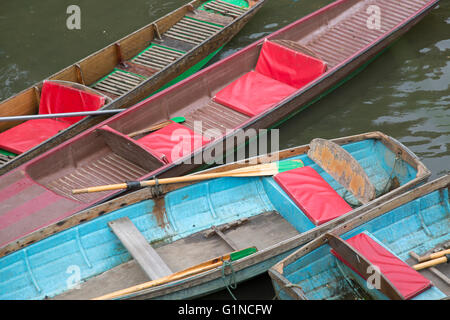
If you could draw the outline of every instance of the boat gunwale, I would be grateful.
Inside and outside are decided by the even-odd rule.
[[[399,195],[390,200],[375,207],[363,214],[355,217],[340,225],[327,232],[339,236],[399,207],[429,194],[433,192],[447,188],[450,192],[450,174],[447,174],[405,193]],[[326,235],[325,233],[319,237],[299,248],[289,255],[277,263],[268,270],[269,275],[283,290],[291,286],[291,282],[284,277],[284,267],[294,262],[322,246],[328,242]],[[292,298],[299,299],[307,299],[300,288],[294,294],[291,289],[286,291]],[[298,295],[299,290],[303,295]]]
[[[177,85],[178,83],[158,92],[152,96],[127,106],[124,111],[92,124],[92,117],[87,117],[77,122],[27,151],[14,157],[13,159],[0,166],[0,176],[7,174],[17,168],[30,162],[52,150],[61,146],[66,142],[87,132],[98,127],[102,124],[139,105],[143,102],[147,102],[155,97]],[[237,33],[241,28],[237,32],[233,30],[233,26],[242,24],[245,25],[252,16],[262,7],[267,0],[258,0],[241,15],[231,21],[220,30],[193,47],[182,56],[155,73],[147,79],[131,90],[100,108],[99,110],[105,110],[122,108],[130,102],[122,100],[130,99],[130,94],[143,89],[145,87],[150,87],[152,83],[157,82],[159,75],[168,76],[171,69],[176,69],[188,61],[192,58],[202,53],[202,48],[209,44],[214,44],[219,38],[227,38]],[[0,102],[1,105],[20,95],[24,94],[29,90],[41,86],[43,82],[66,71],[91,57],[100,53],[117,44],[124,40],[128,40],[132,35],[152,26],[158,22],[175,14],[196,2],[202,3],[208,0],[193,0],[188,3],[135,31],[85,57],[81,60],[72,64],[10,97]],[[45,147],[44,151],[39,151],[41,147]],[[66,139],[59,142],[58,139]],[[47,145],[53,141],[53,145]],[[38,155],[34,155],[37,151]]]

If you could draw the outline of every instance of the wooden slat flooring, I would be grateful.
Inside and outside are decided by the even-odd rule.
[[[117,69],[111,73],[103,79],[92,86],[94,89],[110,93],[119,96],[125,94],[133,89],[145,80],[145,77],[137,75]]]
[[[136,179],[144,175],[146,170],[118,155],[113,153],[110,153],[93,161],[86,165],[75,168],[69,174],[61,176],[52,181],[47,184],[48,188],[61,195],[78,201],[85,202],[91,201],[93,195],[87,194],[81,194],[73,195],[71,190],[92,186],[108,184],[113,184]]]
[[[237,127],[250,118],[249,116],[240,113],[215,102],[210,100],[206,105],[184,116],[186,121],[182,124],[190,128],[194,131],[199,131],[199,124],[201,124],[201,134],[209,138],[214,138],[214,135],[210,135],[213,131],[220,132],[221,135],[226,133],[227,129],[231,130]]]
[[[370,4],[375,5],[379,7],[381,11],[380,22],[380,29],[368,29],[367,22],[370,14],[366,12],[367,8],[366,6],[361,7],[358,11],[330,28],[326,28],[322,33],[305,43],[306,47],[312,50],[328,64],[331,68],[342,62],[375,40],[386,32],[394,27],[415,12],[424,6],[428,2],[425,0],[405,0],[400,2],[396,0],[377,0]]]
[[[233,19],[217,14],[199,10],[194,12],[188,12],[181,20],[176,23],[161,35],[161,39],[154,39],[153,43],[145,50],[129,61],[124,61],[116,66],[114,71],[99,82],[95,83],[92,87],[113,99],[113,100],[127,93],[157,72],[167,67],[182,57],[193,48],[218,32]],[[237,12],[238,9],[232,9]]]
[[[193,45],[197,45],[201,43],[222,29],[224,27],[217,26],[207,22],[202,21],[185,16],[178,22],[168,30],[164,34],[164,36],[181,41],[189,43]]]
[[[204,5],[205,9],[212,10],[226,16],[229,16],[235,18],[239,16],[247,11],[247,9],[219,0],[215,0],[208,3]]]
[[[186,53],[179,52],[166,47],[157,45],[154,45],[149,48],[136,57],[132,59],[132,62],[145,66],[150,67],[158,71],[162,69],[175,61],[184,55]]]

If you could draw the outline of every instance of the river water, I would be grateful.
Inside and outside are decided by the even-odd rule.
[[[399,140],[414,152],[432,172],[431,180],[450,171],[450,0],[441,0],[440,5],[358,75],[330,94],[280,126],[280,148],[286,148],[306,144],[315,137],[331,138],[351,135],[371,131],[381,131]],[[49,0],[45,1],[27,0],[0,1],[0,100],[5,99],[171,11],[187,1],[149,0],[122,1],[116,0]],[[290,23],[332,2],[328,0],[268,0],[266,4],[238,35],[234,38],[212,62],[225,57]],[[274,296],[268,276],[264,275],[239,286],[234,292],[237,299],[270,299]],[[81,30],[70,30],[66,27],[67,7],[76,3],[81,9]],[[229,293],[225,290],[207,297],[213,299],[230,299]]]

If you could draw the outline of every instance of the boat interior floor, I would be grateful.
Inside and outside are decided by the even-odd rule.
[[[329,26],[320,30],[318,34],[313,34],[302,39],[301,44],[312,50],[332,68],[337,65],[375,40],[383,34],[400,23],[410,15],[421,8],[426,4],[426,0],[409,0],[405,1],[387,0],[372,1],[372,5],[376,5],[383,13],[383,19],[380,20],[380,27],[369,29],[367,26],[367,8],[364,2],[355,7],[354,11],[350,10],[346,12],[345,16],[338,18],[334,21],[330,22]]]
[[[442,291],[446,296],[450,296],[450,263],[443,263],[430,268],[424,269],[417,271],[427,278],[432,281],[433,285]],[[427,255],[439,251],[450,248],[450,242],[449,241],[437,246],[431,250],[427,251],[424,255]],[[408,265],[412,266],[419,263],[414,257],[410,257],[405,261]]]
[[[193,48],[209,38],[222,29],[234,19],[217,13],[200,10],[189,12],[176,23],[164,32],[160,33],[156,24],[154,25],[155,33],[155,37],[151,42],[148,47],[134,57],[125,61],[120,58],[120,60],[112,72],[91,85],[93,88],[114,99],[132,90],[138,85],[154,74],[158,72],[180,58]],[[119,58],[123,56],[119,45],[116,46]]]
[[[177,272],[211,259],[235,251],[217,234],[206,236],[206,232],[202,231],[171,243],[159,246],[153,245],[156,251],[173,272]],[[276,211],[269,211],[247,219],[241,224],[222,232],[241,249],[254,246],[259,250],[269,247],[298,234],[297,230]],[[145,282],[149,281],[148,277],[134,259],[92,278],[81,284],[79,289],[73,289],[52,298],[53,299],[89,299]]]

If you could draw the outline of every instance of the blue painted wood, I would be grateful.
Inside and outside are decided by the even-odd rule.
[[[162,228],[152,213],[155,203],[150,199],[115,211],[37,242],[27,247],[27,261],[24,257],[25,248],[0,259],[0,299],[42,299],[60,294],[68,290],[73,275],[70,271],[73,266],[79,269],[82,282],[130,260],[130,255],[106,224],[110,221],[127,216],[150,243],[170,243],[211,227],[247,217],[252,217],[267,211],[276,210],[301,233],[316,228],[271,177],[255,177],[251,178],[222,178],[197,183],[171,192],[165,196],[165,206],[168,223]],[[367,140],[342,146],[359,161],[379,193],[384,188],[392,172],[392,166],[395,155],[378,140]],[[344,188],[305,155],[291,158],[300,158],[307,165],[311,166],[342,196],[350,203],[357,203],[356,199],[346,192]],[[266,271],[271,266],[286,256],[289,252],[284,253],[237,273],[238,279],[244,280]],[[174,298],[187,298],[223,288],[223,280],[219,279],[207,284],[168,296]],[[402,184],[415,178],[417,172],[409,165],[402,161],[397,165],[394,173]],[[425,221],[431,231],[436,229],[433,218],[426,216]],[[40,291],[35,288],[37,283]]]
[[[374,239],[403,261],[409,258],[409,252],[413,251],[420,255],[446,241],[450,240],[450,217],[448,189],[443,189],[435,191],[403,205],[363,224],[345,233],[341,236],[344,240],[352,237],[362,232],[368,233]],[[303,256],[295,261],[284,266],[283,275],[293,284],[300,286],[308,299],[388,299],[376,289],[369,290],[365,280],[342,263],[330,253],[330,248],[327,244],[322,246]],[[434,286],[413,298],[415,300],[442,299],[446,295]],[[278,295],[284,299],[291,299],[284,291]],[[274,285],[275,290],[280,290],[279,285]]]

